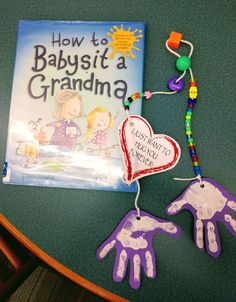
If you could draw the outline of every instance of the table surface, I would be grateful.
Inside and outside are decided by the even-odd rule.
[[[174,181],[173,177],[193,177],[192,166],[185,141],[184,118],[188,88],[174,96],[156,96],[151,102],[143,103],[143,116],[150,122],[155,132],[166,133],[177,139],[182,148],[182,156],[179,163],[174,169],[162,174],[154,175],[141,180],[141,207],[154,215],[174,221],[183,228],[183,235],[178,239],[173,239],[163,235],[154,238],[154,247],[157,257],[157,279],[151,280],[142,275],[142,284],[139,290],[132,290],[128,283],[128,274],[122,283],[113,283],[112,276],[115,252],[112,252],[103,262],[98,262],[95,256],[97,247],[107,238],[127,211],[133,208],[134,194],[130,193],[6,185],[0,184],[0,212],[7,218],[24,234],[38,246],[61,263],[83,277],[112,292],[132,301],[171,301],[175,296],[175,301],[187,301],[191,296],[191,301],[236,301],[236,285],[235,281],[236,241],[223,226],[218,225],[223,249],[218,260],[198,251],[193,242],[193,220],[191,214],[186,211],[169,218],[165,212],[166,205],[178,196],[186,186],[186,182]],[[191,0],[173,1],[139,1],[135,0],[125,1],[90,1],[53,1],[11,1],[1,1],[0,18],[1,22],[0,31],[0,127],[0,163],[4,162],[16,41],[17,24],[19,19],[90,20],[145,21],[147,28],[144,85],[145,90],[165,90],[167,79],[176,74],[174,57],[166,52],[164,44],[171,30],[184,33],[184,38],[193,42],[195,46],[192,62],[199,88],[199,96],[193,119],[193,133],[202,167],[203,175],[214,179],[224,186],[231,194],[236,195],[235,114],[236,107],[234,85],[236,70],[235,50],[236,42],[235,27],[236,1],[195,1]],[[188,48],[181,48],[182,53],[187,54]]]

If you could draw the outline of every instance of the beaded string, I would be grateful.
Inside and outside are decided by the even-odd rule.
[[[187,107],[185,119],[185,131],[186,135],[187,143],[193,166],[196,177],[192,178],[173,178],[176,180],[189,180],[198,179],[201,183],[201,170],[195,146],[194,140],[193,140],[191,123],[194,106],[197,100],[197,84],[194,78],[192,69],[191,68],[191,57],[193,53],[194,48],[192,43],[188,41],[182,39],[182,33],[172,32],[171,33],[169,38],[166,42],[166,47],[169,52],[173,54],[177,57],[176,64],[176,68],[180,71],[182,71],[182,75],[178,77],[175,76],[168,80],[167,87],[171,90],[166,92],[160,91],[152,92],[148,91],[142,92],[137,92],[133,94],[126,99],[123,104],[127,114],[130,108],[130,104],[135,100],[142,98],[149,100],[153,95],[158,94],[164,94],[169,95],[174,94],[178,92],[184,88],[184,83],[183,79],[186,74],[187,69],[190,73],[189,92],[189,97],[187,103]],[[180,43],[186,44],[190,47],[190,51],[188,56],[182,56],[173,50],[179,48]]]
[[[195,174],[196,176],[201,175],[201,170],[198,159],[194,141],[192,135],[192,130],[191,123],[194,106],[196,104],[197,98],[197,85],[195,80],[191,78],[189,85],[190,86],[189,91],[189,95],[185,119],[185,130],[187,141],[189,151],[193,165]]]

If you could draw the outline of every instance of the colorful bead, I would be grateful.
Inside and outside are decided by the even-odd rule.
[[[140,92],[139,96],[140,94],[140,98],[144,97],[144,93],[142,92]]]
[[[191,135],[192,133],[192,131],[187,130],[186,133],[186,135]]]
[[[196,99],[193,99],[189,98],[188,100],[188,104],[193,104],[194,105],[196,103]]]
[[[183,71],[188,70],[191,66],[191,62],[190,58],[186,56],[181,56],[183,57],[179,57],[176,61],[176,67],[179,71]]]
[[[135,98],[139,98],[140,96],[138,92],[135,93]]]
[[[190,115],[186,115],[186,120],[190,120],[191,118],[191,116]]]
[[[167,42],[169,47],[177,49],[179,46],[182,38],[182,34],[177,32],[171,32],[169,38]]]
[[[130,106],[130,102],[127,100],[124,101],[124,106],[125,110],[129,110]]]
[[[189,87],[197,86],[197,84],[195,80],[195,79],[191,80],[190,79]]]
[[[135,99],[135,95],[133,95],[131,97],[133,101]]]
[[[128,101],[131,102],[133,101],[132,97],[128,97]]]
[[[152,97],[152,93],[150,91],[146,91],[145,90],[144,95],[146,99],[150,99]]]
[[[200,174],[201,176],[201,170],[199,166],[194,166],[195,173],[198,175]]]
[[[196,155],[196,151],[195,150],[191,150],[191,148],[189,151],[191,156],[194,155]]]
[[[194,99],[196,99],[198,94],[197,87],[196,86],[192,86],[191,88],[190,86],[189,93],[189,98]]]
[[[177,82],[175,81],[179,78],[176,76],[173,77],[168,80],[167,86],[169,90],[174,91],[179,91],[183,89],[184,87],[184,81],[185,80],[181,79]]]
[[[193,155],[192,158],[193,163],[194,162],[198,162],[198,159],[196,155]]]

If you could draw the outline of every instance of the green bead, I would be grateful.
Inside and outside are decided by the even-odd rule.
[[[188,70],[191,66],[191,62],[190,58],[186,56],[181,56],[183,57],[179,57],[176,61],[176,67],[179,71],[183,71]]]
[[[130,102],[127,100],[125,100],[124,103],[125,106],[130,106]]]
[[[189,144],[191,142],[193,142],[193,140],[194,139],[190,138],[188,140]]]
[[[144,93],[140,92],[140,94],[139,94],[141,98],[144,97]]]
[[[191,132],[191,127],[187,126],[185,128],[186,130],[190,130]]]
[[[187,111],[187,115],[192,115],[192,112],[191,111]]]

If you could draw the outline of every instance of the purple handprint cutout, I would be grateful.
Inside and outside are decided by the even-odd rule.
[[[104,259],[113,248],[117,249],[116,259],[113,271],[113,278],[115,282],[120,282],[125,278],[128,261],[130,261],[130,272],[129,283],[132,288],[137,289],[139,288],[141,280],[141,267],[143,267],[145,274],[150,278],[155,278],[156,274],[155,256],[152,244],[153,235],[163,233],[173,237],[178,237],[181,233],[181,228],[172,222],[158,218],[144,211],[140,211],[140,217],[137,217],[137,211],[131,209],[121,221],[115,230],[110,236],[97,250],[97,258],[100,260]]]
[[[221,246],[217,226],[217,222],[223,223],[228,230],[236,237],[236,221],[232,215],[233,211],[236,211],[236,199],[219,184],[214,180],[207,178],[203,178],[201,183],[197,180],[193,181],[178,198],[167,207],[167,213],[170,215],[174,215],[184,209],[191,211],[194,217],[194,236],[196,245],[200,250],[204,251],[204,237],[205,239],[205,244],[208,254],[214,257],[218,257],[221,251]],[[205,230],[205,236],[203,235]]]

